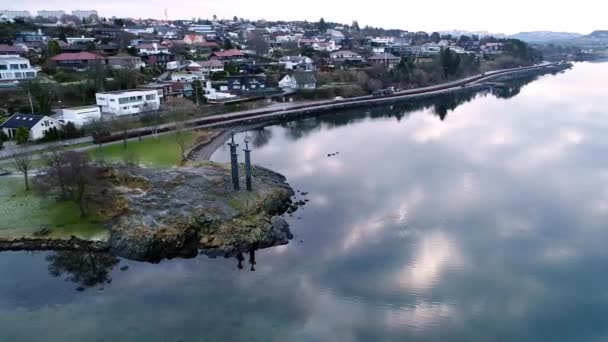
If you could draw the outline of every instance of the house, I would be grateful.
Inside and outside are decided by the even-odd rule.
[[[192,82],[196,80],[203,81],[205,80],[205,78],[202,74],[198,73],[180,72],[176,72],[171,75],[171,80],[175,82]]]
[[[151,55],[163,53],[169,53],[169,48],[165,46],[155,43],[151,43],[153,44],[141,44],[136,47],[137,50],[140,56],[143,55]]]
[[[104,27],[93,28],[93,33],[96,37],[110,39],[118,39],[122,36],[123,32],[123,30],[118,28]]]
[[[101,111],[99,106],[84,106],[78,107],[66,108],[62,109],[62,116],[60,120],[64,123],[72,122],[75,126],[80,127],[90,124],[94,120],[101,119]]]
[[[215,72],[220,72],[224,71],[224,65],[221,61],[217,60],[211,60],[207,61],[199,61],[193,62],[189,65],[188,65],[187,69],[192,72],[198,72],[204,75],[208,75]]]
[[[279,64],[285,67],[286,70],[296,70],[313,71],[315,68],[313,60],[311,58],[304,56],[286,56],[279,59]]]
[[[235,91],[239,92],[248,91],[257,91],[262,90],[266,88],[266,75],[260,74],[262,75],[250,75],[232,76],[226,77],[228,91]]]
[[[245,58],[245,54],[239,50],[235,49],[230,49],[232,50],[217,51],[212,53],[209,58],[213,60],[220,60],[227,61],[236,60],[240,60]]]
[[[158,95],[158,91],[154,89],[148,90],[143,90],[137,89],[135,90],[118,91],[110,92],[96,93],[96,104],[101,107],[101,112],[106,113],[113,114],[117,116],[137,114],[147,111],[154,110],[158,110],[160,106],[160,99]]]
[[[208,100],[213,101],[217,101],[230,99],[236,97],[236,95],[221,91],[222,89],[219,91],[214,88],[211,81],[207,81],[204,89],[205,95],[204,95]]]
[[[189,45],[191,45],[195,43],[204,43],[206,42],[205,38],[201,35],[193,34],[188,34],[184,36],[183,41],[185,43]]]
[[[16,133],[19,128],[26,128],[29,132],[29,141],[33,141],[41,139],[44,137],[45,133],[52,129],[61,129],[62,125],[60,121],[47,116],[37,115],[15,114],[2,124],[0,125],[0,129],[11,139],[15,138]]]
[[[46,42],[52,39],[48,36],[43,34],[40,28],[36,31],[22,31],[15,35],[15,42],[21,43],[34,42]]]
[[[165,26],[159,26],[155,28],[157,33],[157,36],[167,39],[176,39],[180,36],[180,32],[178,28]]]
[[[159,54],[155,54],[143,55],[141,56],[143,63],[144,61],[147,66],[161,67],[165,68],[169,62],[173,61],[174,60],[174,56],[172,54],[168,53],[157,53]]]
[[[498,55],[503,53],[503,44],[501,43],[488,43],[481,45],[481,52],[486,55]]]
[[[53,57],[49,59],[56,67],[70,69],[80,70],[84,70],[95,65],[104,64],[104,57],[91,52],[79,52],[75,53],[62,53]]]
[[[422,53],[428,55],[438,55],[441,51],[442,47],[440,45],[433,43],[427,43],[422,45]]]
[[[68,37],[66,38],[66,42],[71,45],[76,44],[85,44],[89,42],[94,42],[95,40],[95,38],[91,37],[86,37],[83,35],[80,37]]]
[[[333,41],[325,42],[317,42],[312,44],[311,47],[316,51],[326,51],[330,52],[339,50],[342,46],[337,45],[335,41],[331,40]]]
[[[106,58],[106,64],[110,67],[114,69],[138,69],[145,66],[145,64],[140,57],[127,55],[125,56],[110,56]]]
[[[0,58],[0,82],[10,82],[28,79],[31,79],[37,77],[37,69],[32,68],[28,60],[17,55],[2,55]]]
[[[131,26],[123,28],[123,31],[126,32],[136,35],[145,34],[143,33],[153,34],[154,32],[154,28],[150,27],[136,26]]]
[[[279,88],[284,89],[316,89],[316,78],[314,72],[296,72],[291,75],[286,75],[279,83]]]
[[[12,46],[4,44],[0,44],[0,55],[18,55],[24,57],[27,55],[28,49],[21,45],[16,46]]]
[[[371,64],[378,65],[382,65],[387,68],[392,68],[398,64],[401,60],[401,58],[393,55],[394,54],[388,53],[383,53],[381,54],[377,54],[368,58],[367,61]]]

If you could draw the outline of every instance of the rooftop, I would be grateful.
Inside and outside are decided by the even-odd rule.
[[[79,52],[77,53],[62,53],[51,58],[49,58],[53,61],[61,61],[82,60],[93,60],[102,59],[104,58],[96,54],[89,52]]]
[[[42,115],[14,114],[16,115],[11,116],[7,121],[0,125],[0,128],[19,128],[24,127],[30,129],[35,126],[38,122],[45,117]]]

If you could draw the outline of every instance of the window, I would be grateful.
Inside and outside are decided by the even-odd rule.
[[[23,69],[27,69],[28,67],[28,65],[26,64],[20,64],[20,68]]]
[[[15,78],[19,79],[22,78],[23,78],[23,74],[20,72],[15,72],[14,75],[15,73]]]
[[[8,69],[7,65],[0,65],[0,70],[7,70]]]
[[[19,70],[19,64],[11,64],[11,70]]]
[[[154,94],[149,94],[151,95],[146,95],[146,99],[147,101],[154,100],[156,99],[156,95]]]

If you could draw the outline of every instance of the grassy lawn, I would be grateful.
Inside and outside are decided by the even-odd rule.
[[[175,134],[171,133],[159,136],[157,140],[152,137],[146,137],[139,141],[129,141],[126,150],[123,146],[122,142],[93,149],[89,151],[92,158],[99,160],[105,160],[113,162],[121,162],[130,159],[139,163],[152,166],[163,167],[170,167],[178,165],[181,161],[181,151],[179,146],[176,141]],[[181,133],[186,135],[188,141],[187,146],[191,146],[196,141],[197,133],[190,131]]]
[[[37,196],[31,191],[25,193],[22,177],[0,177],[0,225],[0,238],[34,237],[34,233],[45,227],[49,229],[50,233],[44,237],[63,238],[68,238],[72,235],[84,239],[92,239],[99,240],[106,239],[109,235],[107,229],[97,222],[93,215],[84,219],[80,218],[77,205],[71,202],[58,202],[51,198]]]

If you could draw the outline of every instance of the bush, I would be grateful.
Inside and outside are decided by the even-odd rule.
[[[23,127],[21,127],[17,129],[15,135],[15,140],[17,144],[22,144],[26,143],[29,139],[29,130]]]
[[[71,72],[59,71],[53,76],[53,79],[59,83],[63,83],[76,82],[82,80],[82,76],[76,73]]]
[[[4,146],[3,147],[4,142],[1,138],[0,141],[0,150],[2,150]]]
[[[4,131],[0,131],[0,142],[5,142],[9,140],[9,138],[5,132]]]

